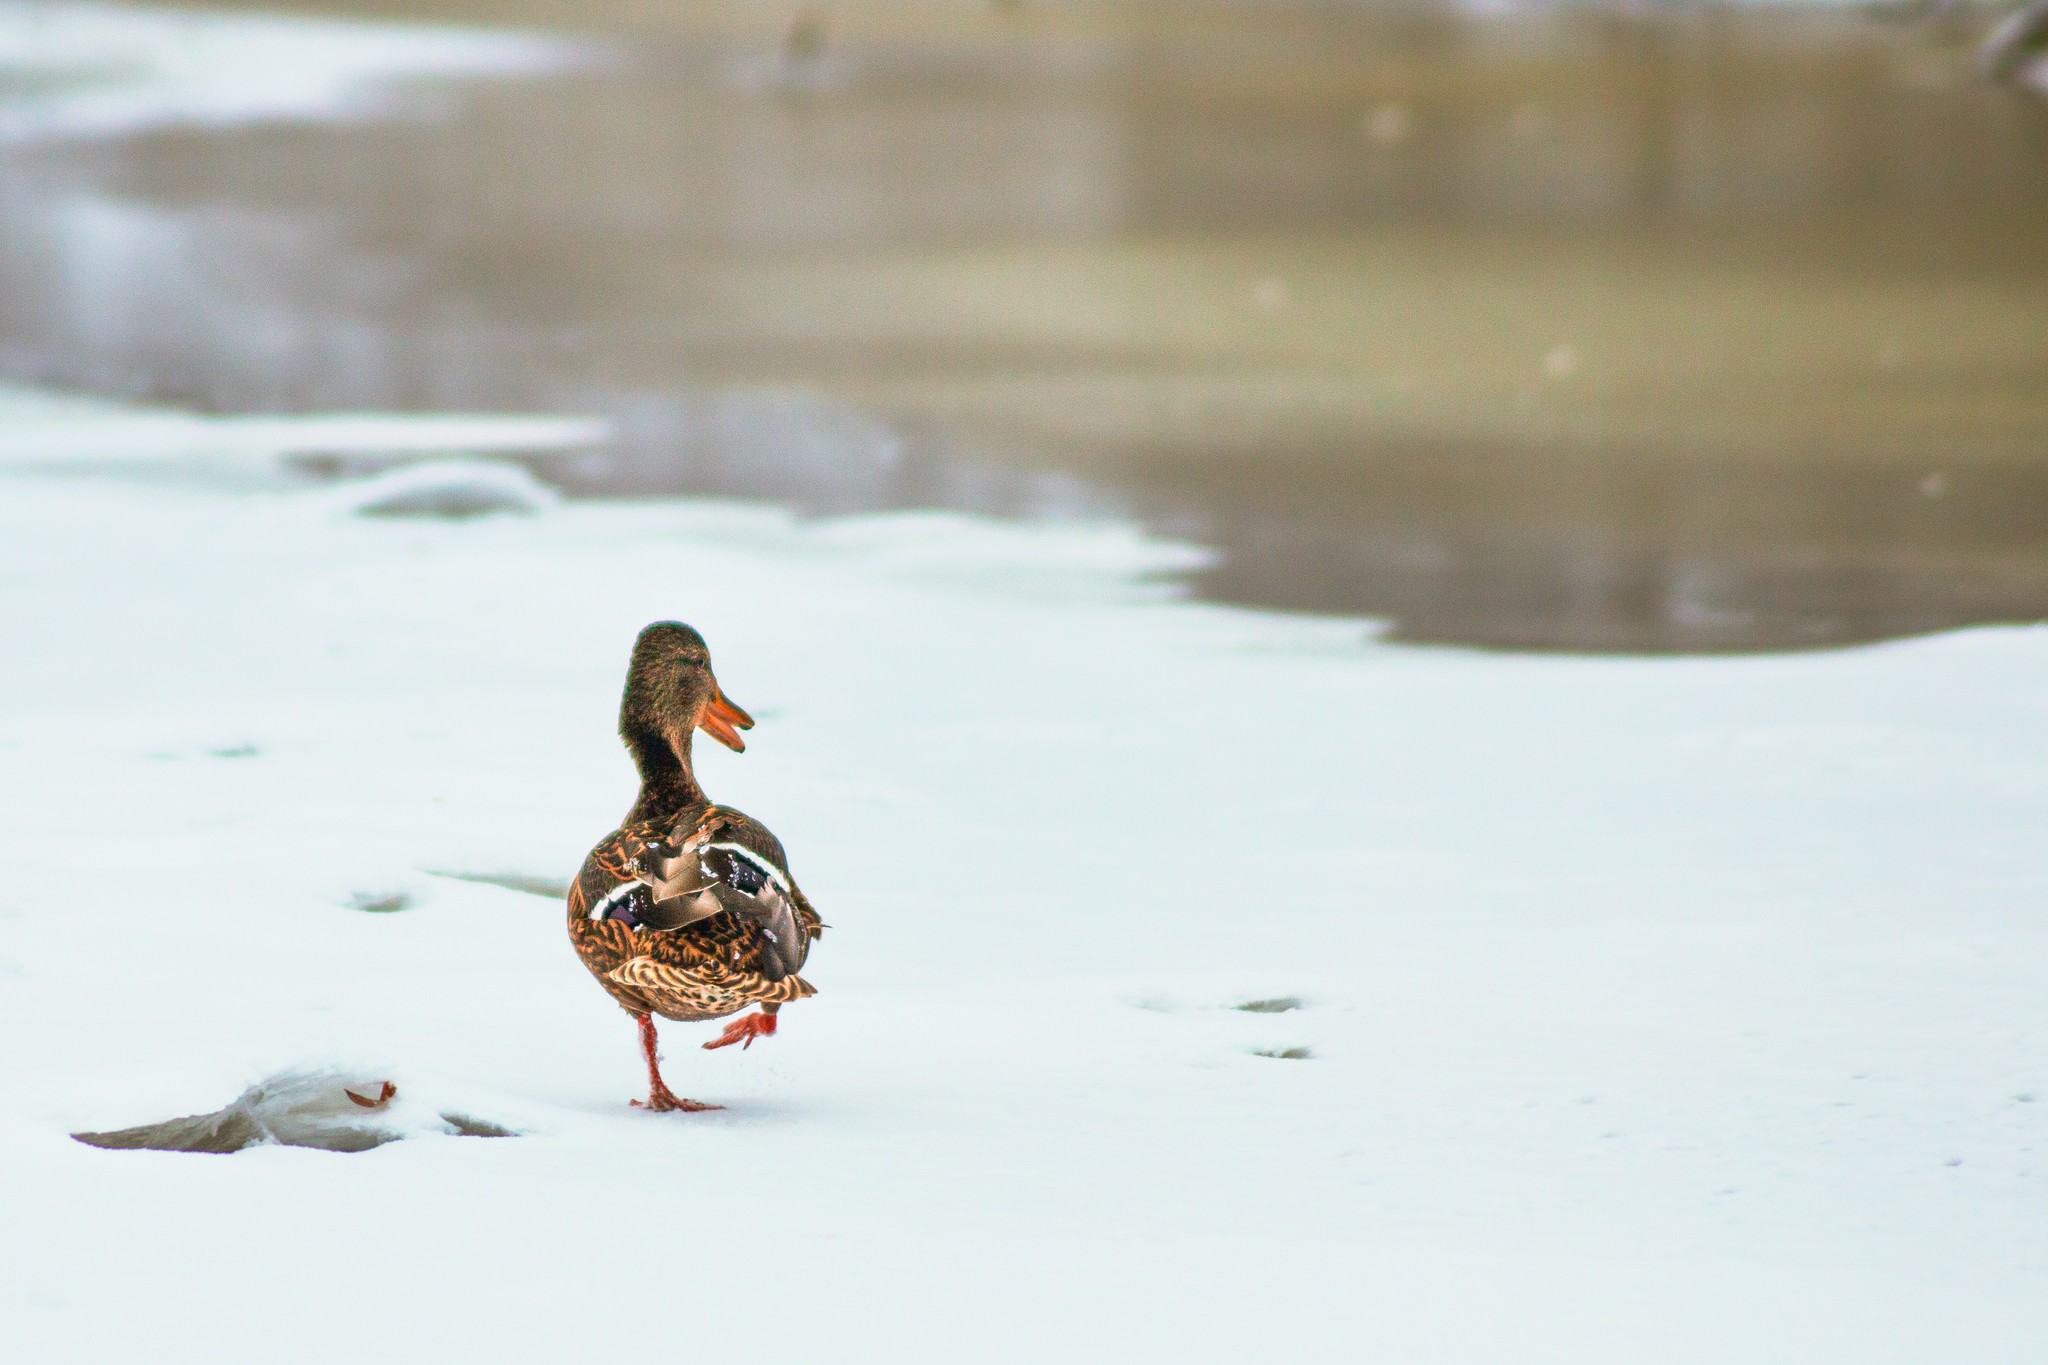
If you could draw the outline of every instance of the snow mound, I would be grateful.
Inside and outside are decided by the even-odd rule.
[[[505,513],[531,515],[553,507],[560,496],[521,467],[473,460],[438,460],[393,470],[343,487],[336,498],[339,507],[360,516],[462,519]]]
[[[345,1152],[362,1152],[406,1137],[437,1136],[513,1137],[510,1129],[458,1113],[446,1113],[402,1099],[395,1083],[382,1076],[337,1070],[282,1072],[251,1086],[223,1109],[115,1131],[72,1133],[73,1139],[95,1147],[231,1154],[252,1146],[279,1145]]]

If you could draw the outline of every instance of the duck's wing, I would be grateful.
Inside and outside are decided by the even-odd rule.
[[[622,827],[592,851],[579,878],[589,916],[594,919],[618,918],[634,929],[675,930],[719,913],[726,907],[705,894],[719,879],[702,865],[703,845],[717,833],[716,809],[706,804],[688,809],[668,827],[645,822]]]
[[[714,936],[723,940],[716,951],[721,960],[730,960],[735,951],[744,965],[775,981],[801,970],[812,940],[821,934],[823,925],[790,876],[780,841],[760,823],[730,808],[714,807],[688,836],[705,887],[694,894],[698,907],[726,912],[717,918],[705,914],[703,923],[689,926],[691,936]]]
[[[760,858],[733,845],[708,847],[704,857],[705,867],[720,879],[702,896],[727,912],[726,922],[751,927],[744,943],[739,946],[750,966],[773,980],[799,971],[807,955],[810,939],[797,920],[791,886],[784,872]]]
[[[793,899],[797,921],[810,941],[821,937],[826,926],[801,891],[792,886]]]
[[[780,842],[759,823],[729,808],[698,806],[664,828],[636,825],[622,829],[593,852],[571,900],[572,937],[602,941],[606,954],[585,953],[586,963],[609,984],[640,995],[671,1018],[710,1017],[759,1003],[801,998],[813,991],[795,978],[824,925],[789,875]]]

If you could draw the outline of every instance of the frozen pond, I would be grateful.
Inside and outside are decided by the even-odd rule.
[[[1384,618],[1401,638],[1528,648],[1662,652],[1808,647],[2048,616],[2048,111],[1973,77],[1966,38],[1856,15],[1460,21],[1216,14],[1181,26],[998,10],[920,35],[901,25],[634,29],[603,57],[551,68],[515,40],[495,58],[510,80],[441,85],[447,53],[414,53],[412,94],[348,122],[179,122],[152,130],[28,125],[0,154],[0,376],[223,411],[550,410],[608,418],[617,435],[603,458],[545,471],[571,494],[742,493],[823,512],[932,506],[1044,517],[1115,515],[1219,551],[1191,586],[1218,600]]]

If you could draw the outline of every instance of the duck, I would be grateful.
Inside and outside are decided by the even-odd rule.
[[[696,1112],[722,1107],[676,1096],[661,1076],[655,1015],[671,1021],[707,1021],[740,1014],[706,1050],[775,1035],[780,1006],[816,993],[798,973],[825,926],[792,878],[782,842],[758,820],[708,800],[695,775],[691,744],[698,730],[738,753],[755,721],[720,689],[703,635],[680,621],[648,624],[635,640],[620,706],[619,732],[640,776],[639,794],[619,826],[589,852],[567,894],[568,933],[578,956],[600,985],[635,1021],[649,1082],[648,1098],[631,1102],[653,1112]]]

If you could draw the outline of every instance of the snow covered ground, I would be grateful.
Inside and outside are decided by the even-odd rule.
[[[180,477],[217,477],[243,482],[281,473],[280,460],[360,461],[374,463],[425,456],[574,456],[600,449],[611,436],[607,424],[597,419],[549,416],[328,414],[307,416],[216,416],[136,406],[0,384],[0,468]]]
[[[2039,1360],[2048,1314],[2048,629],[1992,630],[1827,655],[1680,661],[1507,657],[1378,645],[1362,623],[1273,617],[1176,601],[1149,576],[1189,557],[1114,526],[1003,526],[931,514],[801,523],[766,509],[711,503],[570,504],[467,520],[359,516],[368,495],[280,483],[244,448],[245,482],[0,468],[0,1031],[10,1059],[0,1097],[0,1336],[24,1362],[756,1357],[841,1361],[2016,1362]],[[633,774],[612,730],[624,656],[639,625],[668,616],[703,628],[728,692],[760,719],[744,756],[703,746],[709,790],[771,823],[831,927],[805,973],[821,990],[753,1050],[697,1051],[712,1026],[666,1026],[670,1080],[723,1113],[646,1115],[632,1028],[575,961],[554,899],[468,878],[563,880],[630,802]],[[227,1157],[93,1149],[66,1136],[215,1109],[266,1074],[334,1064],[396,1079],[403,1103],[517,1128],[509,1140],[423,1135],[352,1155],[270,1146]],[[43,420],[19,394],[0,413],[18,450]],[[101,409],[147,455],[136,413]]]
[[[515,75],[553,70],[596,57],[596,49],[553,37],[417,25],[373,24],[292,16],[214,14],[111,4],[0,0],[0,142],[123,134],[171,126],[218,126],[262,120],[360,118],[388,111],[401,88],[424,79]]]

